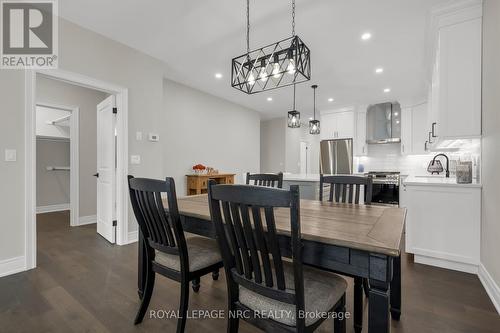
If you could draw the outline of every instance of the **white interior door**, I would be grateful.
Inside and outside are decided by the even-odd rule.
[[[97,106],[97,232],[111,243],[115,243],[115,229],[116,227],[114,222],[116,218],[115,193],[116,168],[115,159],[115,115],[112,110],[115,106],[115,96],[110,96]]]

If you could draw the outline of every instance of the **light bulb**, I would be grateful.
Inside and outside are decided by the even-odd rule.
[[[312,129],[315,131],[317,130],[317,125],[313,125]]]
[[[287,68],[287,72],[290,74],[294,74],[296,70],[295,67],[295,63],[293,59],[289,59],[289,63]]]
[[[253,85],[255,82],[255,78],[253,74],[254,73],[250,73],[249,77],[248,78],[248,84]]]
[[[279,78],[280,76],[280,68],[279,64],[275,62],[273,65],[273,69],[272,73],[274,78]]]
[[[291,120],[293,124],[297,123],[297,119],[294,115]]]
[[[263,82],[267,81],[268,76],[266,70],[266,69],[264,66],[261,70],[261,71],[259,76],[261,81]]]

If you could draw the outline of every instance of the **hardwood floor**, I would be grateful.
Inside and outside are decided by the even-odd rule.
[[[38,250],[38,267],[34,270],[0,278],[0,332],[175,332],[176,319],[153,319],[147,314],[142,324],[136,326],[132,325],[139,303],[136,291],[137,261],[137,245],[113,246],[96,234],[96,225],[69,228],[69,214],[66,212],[39,214],[37,220]],[[465,333],[500,332],[500,319],[481,284],[476,276],[412,263],[408,256],[403,257],[403,312],[400,322],[392,321],[392,332],[450,332]],[[225,278],[222,274],[218,281],[213,281],[210,276],[203,278],[200,292],[190,296],[190,310],[224,310],[226,306]],[[155,289],[149,310],[177,310],[179,295],[178,284],[157,275]],[[225,332],[226,319],[188,319],[186,332]],[[318,332],[333,332],[333,321],[327,320]],[[347,309],[352,312],[352,279],[349,283]],[[253,327],[241,321],[240,332],[259,332]],[[353,331],[352,317],[347,323],[348,331]],[[368,309],[365,304],[365,324]]]

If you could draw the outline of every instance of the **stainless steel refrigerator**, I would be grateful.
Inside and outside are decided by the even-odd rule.
[[[337,139],[335,140],[323,140],[320,144],[320,174],[352,174],[353,170],[353,139]]]

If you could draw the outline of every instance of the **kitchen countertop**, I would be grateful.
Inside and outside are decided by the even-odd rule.
[[[319,182],[320,180],[320,174],[298,174],[284,173],[283,176],[283,180],[286,181],[295,181],[314,182]],[[351,175],[358,176],[362,176],[365,174],[361,173],[355,173]]]
[[[450,176],[450,178],[446,178],[443,176],[416,176],[410,175],[403,180],[403,185],[422,186],[443,186],[466,187],[477,187],[481,188],[483,184],[473,181],[473,183],[467,184],[457,184],[455,176]]]

